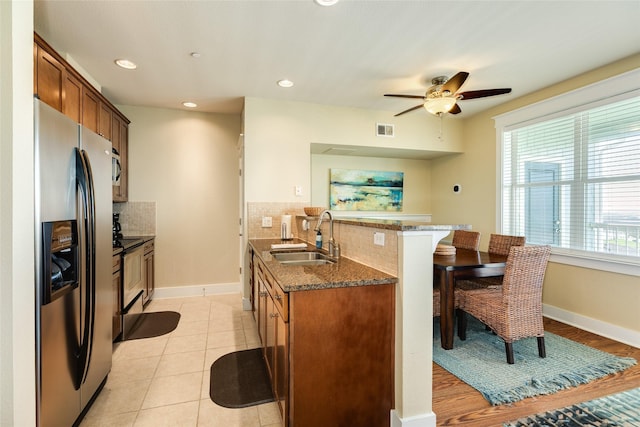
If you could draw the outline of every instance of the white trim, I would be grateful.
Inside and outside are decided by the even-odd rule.
[[[640,265],[627,263],[622,262],[618,260],[609,260],[601,258],[592,257],[588,252],[583,255],[575,254],[553,253],[562,248],[552,248],[552,254],[550,258],[550,262],[603,271],[634,276],[640,276]],[[593,255],[598,255],[598,253],[593,253]]]
[[[624,73],[544,100],[494,117],[496,128],[504,128],[539,118],[547,118],[554,114],[602,100],[609,100],[615,96],[626,94],[630,96],[640,88],[640,68]]]
[[[553,306],[547,304],[543,304],[543,315],[547,317],[578,328],[638,348],[640,348],[640,331],[632,330],[575,313]]]
[[[391,427],[436,427],[436,415],[432,412],[427,413],[405,418],[401,418],[395,410],[391,410],[390,418],[390,423]]]
[[[211,284],[165,287],[155,288],[153,299],[175,298],[199,296],[205,296],[234,293],[242,293],[242,289],[239,282],[233,283]]]

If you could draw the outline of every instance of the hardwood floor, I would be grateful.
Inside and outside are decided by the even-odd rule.
[[[492,406],[482,397],[480,393],[433,362],[433,410],[437,417],[437,426],[462,426],[477,427],[500,426],[505,422],[533,414],[559,408],[611,394],[640,387],[640,365],[638,364],[622,372],[550,395],[533,397],[508,405]],[[545,318],[545,330],[587,345],[619,356],[632,357],[640,362],[640,349],[611,340],[550,319]]]

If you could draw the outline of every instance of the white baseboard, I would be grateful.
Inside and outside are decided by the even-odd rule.
[[[191,285],[185,286],[163,287],[155,288],[153,299],[174,298],[217,295],[233,293],[242,293],[242,288],[239,282],[233,283],[212,284],[202,285]]]
[[[574,326],[583,330],[627,344],[640,349],[640,332],[628,329],[615,325],[567,311],[554,306],[543,304],[543,315],[552,319]]]
[[[404,418],[400,418],[398,414],[395,410],[391,410],[390,417],[391,417],[390,424],[391,427],[436,427],[436,416],[433,412],[422,414],[415,416]]]

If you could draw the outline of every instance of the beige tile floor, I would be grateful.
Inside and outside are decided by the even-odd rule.
[[[272,403],[238,409],[224,408],[213,403],[209,396],[210,365],[219,357],[230,352],[258,347],[260,342],[251,312],[243,311],[240,293],[212,296],[153,300],[144,311],[159,311],[168,310],[180,312],[181,317],[178,327],[171,333],[160,337],[127,341],[114,344],[113,365],[106,384],[82,422],[80,427],[107,426],[177,426],[276,427],[282,423],[276,403]]]

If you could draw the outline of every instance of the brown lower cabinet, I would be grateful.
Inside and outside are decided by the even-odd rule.
[[[254,274],[259,296],[256,307],[258,326],[273,390],[286,427],[301,426],[310,427],[352,425],[373,427],[389,425],[390,411],[393,407],[394,379],[394,346],[395,284],[389,284],[333,288],[284,293],[275,279],[258,258],[253,258]]]
[[[121,305],[121,263],[122,257],[120,252],[119,254],[113,256],[112,290],[113,299],[112,320],[112,340],[115,341],[120,335],[122,331],[122,321],[120,309]]]

